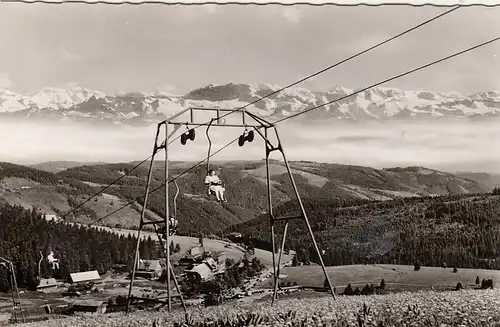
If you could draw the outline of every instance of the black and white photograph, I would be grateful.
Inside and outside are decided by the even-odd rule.
[[[28,0],[0,2],[0,326],[173,326],[306,326],[311,327],[500,326],[500,237],[500,1],[339,1],[216,2]]]

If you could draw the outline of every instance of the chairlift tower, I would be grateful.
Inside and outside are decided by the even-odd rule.
[[[168,145],[170,140],[180,127],[185,126],[188,130],[181,135],[181,144],[186,145],[188,141],[195,141],[195,128],[202,126],[207,126],[207,136],[209,143],[209,148],[207,160],[209,163],[211,143],[208,132],[211,127],[222,127],[245,128],[244,132],[239,139],[239,145],[243,146],[245,142],[253,142],[254,130],[265,142],[267,181],[268,212],[270,224],[273,255],[274,289],[272,305],[277,298],[281,259],[285,245],[289,221],[302,218],[305,222],[330,290],[335,300],[335,295],[316,241],[289,165],[283,147],[276,125],[246,110],[232,109],[197,108],[187,108],[158,124],[147,180],[138,233],[135,257],[128,296],[127,313],[132,299],[131,294],[137,266],[139,251],[141,231],[145,225],[154,225],[156,231],[158,225],[164,225],[165,231],[165,246],[161,246],[165,249],[168,296],[167,302],[169,312],[171,308],[171,289],[170,284],[171,274],[185,312],[186,308],[171,264],[169,249],[169,225],[168,220],[170,216],[169,203],[169,156]],[[287,170],[296,198],[300,207],[300,214],[293,216],[276,217],[273,212],[271,188],[271,182],[269,156],[276,151],[280,152]],[[145,221],[145,214],[152,176],[154,159],[160,150],[164,150],[165,212],[164,221]],[[285,224],[278,259],[276,259],[275,223],[283,220]],[[195,115],[203,112],[215,115],[208,123]],[[231,115],[238,118],[237,123],[227,123],[225,117]],[[158,146],[159,136],[163,127],[165,131],[165,140]],[[273,144],[270,138],[270,131],[274,131],[275,139]],[[157,231],[161,245],[163,240]],[[171,132],[169,126],[174,126]]]
[[[13,314],[15,323],[19,322],[18,321],[18,310],[23,322],[25,322],[25,319],[19,292],[17,285],[17,281],[16,279],[14,266],[12,262],[0,256],[0,265],[2,266],[9,272],[10,276],[11,292],[13,304]]]

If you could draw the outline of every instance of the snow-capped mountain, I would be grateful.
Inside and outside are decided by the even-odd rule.
[[[7,90],[0,90],[0,119],[14,118],[18,119],[69,120],[137,125],[155,123],[185,108],[192,107],[227,108],[238,108],[280,89],[280,86],[268,84],[231,84],[221,85],[209,85],[192,91],[183,96],[174,96],[162,93],[145,93],[141,92],[111,95],[98,91],[75,87],[63,89],[47,88],[32,96],[21,95]],[[403,119],[456,119],[500,117],[500,92],[483,92],[467,96],[456,93],[443,93],[427,91],[407,91],[394,88],[377,87],[349,97],[353,90],[338,86],[327,92],[316,92],[305,88],[295,87],[277,93],[248,107],[249,110],[272,121],[314,107],[340,99],[335,102],[321,107],[304,115],[299,116],[301,120],[349,120],[353,121]]]
[[[27,109],[44,109],[44,108],[56,110],[69,108],[90,98],[91,96],[104,97],[104,93],[98,91],[90,90],[80,87],[71,87],[69,88],[45,88],[33,95],[29,96],[19,94],[6,90],[0,90],[0,112],[12,112]]]

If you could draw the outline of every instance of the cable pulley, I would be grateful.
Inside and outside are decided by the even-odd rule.
[[[185,145],[188,139],[192,141],[196,140],[195,139],[195,130],[194,128],[190,129],[187,126],[187,132],[183,133],[181,136],[181,144],[184,145]]]
[[[246,127],[245,130],[242,135],[239,136],[238,143],[240,147],[242,147],[246,141],[251,142],[254,140],[254,131],[252,130],[248,131]]]

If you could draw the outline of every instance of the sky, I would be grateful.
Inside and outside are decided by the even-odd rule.
[[[71,4],[58,5],[1,3],[0,9],[0,88],[31,95],[46,87],[81,86],[109,93],[135,91],[151,92],[158,91],[183,94],[208,84],[245,83],[268,83],[287,85],[448,10],[434,7],[361,7],[255,6],[166,6],[162,5],[120,6]],[[298,131],[296,126],[280,123],[280,130],[289,160],[310,160],[378,167],[418,165],[450,171],[458,170],[500,172],[500,152],[493,151],[500,136],[498,122],[476,124],[459,122],[451,125],[431,124],[405,124],[320,127]],[[338,85],[358,89],[405,71],[498,36],[500,29],[500,8],[475,8],[460,9],[372,52],[351,61],[300,85],[317,91],[328,90]],[[156,127],[112,129],[57,125],[8,124],[0,122],[0,160],[26,164],[54,160],[97,161],[119,162],[145,159],[150,154]],[[500,41],[454,59],[384,85],[408,90],[455,91],[465,94],[500,89]],[[183,148],[176,142],[172,148],[172,160],[198,161],[207,155],[207,144],[203,130],[192,145]],[[263,145],[256,141],[241,148],[235,145],[217,155],[217,160],[246,159],[263,159]],[[213,151],[221,148],[242,131],[213,130]]]
[[[129,91],[162,91],[181,94],[208,84],[243,83],[270,83],[286,85],[449,9],[430,7],[372,7],[244,6],[166,6],[162,5],[120,6],[71,4],[58,5],[2,3],[0,10],[0,88],[31,95],[45,87],[61,87],[76,85],[109,93]],[[500,26],[500,8],[473,7],[460,9],[372,52],[317,77],[301,85],[318,91],[327,90],[339,85],[356,89],[497,36]],[[490,90],[500,90],[500,74],[491,74],[500,70],[500,41],[483,48],[386,85],[406,89],[442,91],[456,91],[466,94]]]

